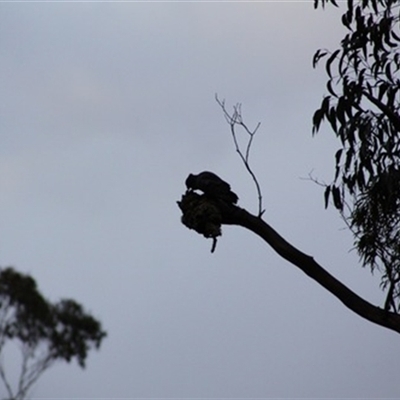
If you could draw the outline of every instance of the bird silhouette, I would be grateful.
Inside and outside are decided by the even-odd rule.
[[[188,176],[185,183],[188,190],[199,190],[203,192],[207,197],[219,199],[223,200],[228,203],[236,204],[238,200],[238,196],[233,192],[231,190],[230,185],[215,174],[211,172],[207,171],[203,171],[197,175],[191,174]]]

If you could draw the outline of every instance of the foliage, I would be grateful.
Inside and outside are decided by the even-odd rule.
[[[0,269],[0,355],[7,342],[14,341],[19,343],[22,356],[22,365],[17,387],[14,391],[6,375],[2,359],[0,363],[0,376],[8,392],[9,397],[14,400],[22,400],[27,396],[27,392],[45,370],[58,360],[70,361],[75,358],[80,366],[84,367],[88,352],[92,347],[99,348],[102,340],[106,335],[98,321],[84,311],[81,305],[70,299],[53,304],[46,300],[39,291],[35,281],[31,276],[22,274],[11,268]]]
[[[335,155],[335,173],[333,182],[325,188],[325,205],[331,198],[355,236],[355,245],[364,266],[369,265],[373,271],[378,269],[382,274],[381,287],[387,291],[385,309],[400,313],[400,114],[400,0],[366,0],[358,1],[348,0],[346,10],[342,16],[342,23],[348,32],[334,52],[320,49],[315,53],[313,61],[314,68],[323,57],[328,78],[327,87],[328,94],[323,99],[320,107],[313,116],[313,134],[318,131],[323,120],[327,120],[341,143]],[[336,6],[333,0],[314,0],[315,8],[329,2]]]

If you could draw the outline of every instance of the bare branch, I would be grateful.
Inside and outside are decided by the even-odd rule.
[[[3,364],[3,362],[0,362],[0,376],[3,383],[6,388],[7,391],[9,396],[12,399],[14,397],[12,389],[10,384],[7,378],[5,370]]]
[[[223,223],[241,226],[250,230],[266,241],[279,255],[300,269],[311,278],[313,279],[335,296],[348,308],[360,316],[372,322],[400,333],[400,315],[375,306],[366,301],[351,290],[331,275],[310,256],[303,253],[288,242],[263,220],[252,215],[245,210],[233,205],[223,217]]]
[[[243,122],[241,108],[241,104],[239,103],[234,106],[232,114],[227,111],[225,105],[225,100],[220,100],[216,93],[215,98],[222,110],[225,118],[230,127],[230,129],[236,151],[241,159],[246,169],[250,175],[256,187],[258,198],[258,216],[261,217],[265,210],[263,209],[261,188],[257,179],[257,178],[250,165],[250,152],[253,139],[261,124],[260,121],[253,130],[249,129],[247,125]],[[243,153],[237,138],[236,125],[242,128],[248,136],[248,140],[245,151]]]
[[[31,348],[27,345],[23,344],[22,355],[23,358],[21,371],[19,379],[18,386],[17,399],[19,395],[21,399],[26,398],[28,392],[32,385],[37,381],[44,371],[50,367],[54,362],[54,358],[51,353],[50,353],[44,349],[43,350],[42,354],[36,354],[36,350]]]
[[[204,231],[198,228],[205,227],[208,223],[215,224],[220,232],[221,225],[237,225],[249,230],[264,240],[280,256],[298,268],[341,301],[348,308],[366,320],[400,333],[400,315],[387,309],[377,307],[363,299],[333,276],[315,261],[313,257],[302,252],[287,241],[265,221],[258,216],[252,214],[234,204],[229,204],[223,201],[210,199],[203,195],[196,195],[186,192],[182,197],[182,201],[178,203],[183,213],[182,222],[190,229],[194,229],[199,233],[204,235]],[[196,225],[187,223],[193,219],[187,217],[192,213],[196,213],[198,209],[204,206],[204,202],[219,215],[217,222],[214,215],[210,221],[207,213],[203,213],[201,218],[196,219]],[[182,203],[187,203],[188,207],[182,207]]]
[[[300,180],[303,180],[310,181],[318,185],[318,186],[325,187],[325,188],[329,185],[322,181],[321,181],[313,175],[313,171],[315,170],[311,170],[308,174],[308,177],[299,177]]]

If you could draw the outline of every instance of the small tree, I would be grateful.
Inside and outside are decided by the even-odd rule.
[[[8,394],[7,400],[22,400],[26,398],[29,390],[38,379],[42,373],[59,360],[70,361],[75,358],[80,366],[84,367],[88,352],[92,347],[99,348],[106,332],[102,330],[101,323],[85,312],[81,305],[70,299],[66,299],[53,304],[46,300],[38,290],[35,280],[31,276],[22,274],[11,268],[0,269],[0,355],[3,356],[5,345],[10,342],[17,342],[21,351],[22,365],[15,389],[8,378],[3,358],[0,361],[0,378],[5,387]]]

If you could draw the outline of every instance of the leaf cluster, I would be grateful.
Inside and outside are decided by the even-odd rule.
[[[53,318],[49,304],[39,292],[33,278],[18,273],[11,268],[7,268],[0,271],[0,308],[2,317],[0,323],[0,337],[10,339],[16,338],[30,346],[35,346],[36,343],[50,334],[50,330]]]
[[[14,341],[19,343],[22,355],[22,366],[15,392],[9,383],[3,362],[0,360],[0,377],[11,398],[18,400],[25,398],[29,389],[39,376],[57,360],[69,362],[74,358],[83,368],[90,348],[98,348],[106,334],[103,330],[99,321],[84,311],[80,304],[70,299],[65,299],[55,303],[51,303],[39,292],[36,282],[31,276],[20,273],[9,267],[0,270],[0,355],[6,343]]]
[[[340,141],[340,147],[335,154],[335,170],[333,182],[325,188],[325,205],[331,200],[345,219],[355,236],[355,245],[361,257],[363,264],[382,271],[382,287],[387,290],[386,308],[399,311],[400,289],[400,117],[400,0],[366,0],[358,1],[348,0],[346,10],[342,16],[342,23],[348,32],[334,52],[321,49],[314,54],[313,62],[314,68],[321,59],[325,59],[325,69],[328,76],[327,93],[313,117],[313,134],[319,131],[322,121],[327,121]],[[327,4],[329,0],[315,0],[315,6]]]
[[[0,312],[2,317],[0,321],[0,337],[4,339],[17,339],[22,343],[30,348],[34,348],[45,342],[49,354],[52,359],[61,359],[68,362],[75,358],[81,367],[84,367],[88,351],[92,346],[98,348],[106,334],[102,329],[100,322],[85,312],[80,304],[70,299],[62,300],[54,304],[45,299],[39,291],[35,281],[31,276],[22,274],[9,267],[0,270]]]

